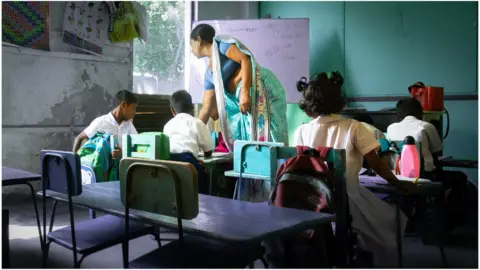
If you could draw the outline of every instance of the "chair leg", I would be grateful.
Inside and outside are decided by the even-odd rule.
[[[267,262],[264,257],[261,257],[260,259],[263,264],[265,269],[268,269],[269,267],[268,263]]]
[[[447,268],[447,264],[446,255],[444,249],[444,247],[442,246],[440,247],[439,247],[441,255],[442,263],[443,268]]]
[[[95,219],[96,218],[96,214],[95,210],[89,209],[89,213],[90,219]]]
[[[77,266],[74,268],[80,268],[81,264],[86,257],[88,255],[82,255],[82,256],[78,262],[77,261]]]

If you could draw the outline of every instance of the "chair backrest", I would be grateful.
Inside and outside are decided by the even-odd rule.
[[[333,200],[335,208],[336,223],[335,226],[335,236],[338,246],[337,244],[338,263],[337,267],[347,267],[349,259],[349,249],[351,249],[349,233],[351,233],[351,227],[350,225],[351,221],[348,203],[348,199],[346,187],[346,153],[344,149],[330,149],[326,157],[326,161],[335,178],[334,185],[334,196]],[[293,157],[297,155],[297,151],[296,147],[278,147],[277,150],[278,160],[284,160]]]
[[[184,219],[192,219],[196,217],[199,211],[198,198],[198,181],[197,172],[194,166],[189,163],[160,160],[148,160],[137,158],[123,158],[120,163],[120,187],[122,203],[125,205],[128,197],[128,207],[133,209],[140,210],[152,213]]]
[[[82,180],[80,166],[80,158],[76,153],[70,152],[51,150],[42,150],[40,154],[42,173],[41,171],[42,179],[44,183],[43,188],[72,196],[79,196],[82,192]]]

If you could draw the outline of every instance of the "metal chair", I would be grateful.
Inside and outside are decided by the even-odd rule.
[[[189,220],[195,218],[198,214],[198,194],[197,173],[194,167],[189,163],[154,160],[144,160],[125,158],[120,164],[121,171],[128,167],[125,177],[121,176],[121,191],[122,201],[125,206],[125,232],[127,236],[130,223],[130,208],[156,214],[177,218],[179,239],[171,242],[130,262],[128,260],[128,239],[125,240],[124,249],[124,268],[132,267],[137,268],[244,268],[248,266],[253,267],[254,261],[262,257],[264,250],[260,245],[232,244],[211,240],[202,237],[188,236],[184,235],[182,223],[184,219]]]
[[[149,226],[135,222],[130,225],[128,235],[125,234],[123,218],[107,215],[97,218],[79,222],[75,222],[72,198],[76,196],[81,196],[82,190],[82,180],[80,170],[80,160],[77,154],[71,152],[67,152],[48,150],[41,151],[42,176],[43,180],[42,190],[43,194],[43,243],[42,247],[43,253],[43,263],[45,268],[47,264],[49,248],[52,242],[56,243],[68,249],[73,250],[74,268],[79,268],[82,261],[89,255],[124,242],[125,237],[131,239],[150,234],[154,234],[160,246],[160,240],[155,227]],[[68,199],[70,226],[65,227],[55,231],[52,231],[57,203],[59,201],[54,201],[50,221],[48,235],[46,231],[46,198],[45,194],[47,189],[68,195]],[[82,256],[78,261],[78,255]]]

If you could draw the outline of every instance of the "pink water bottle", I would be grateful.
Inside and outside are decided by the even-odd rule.
[[[402,148],[400,162],[400,175],[407,177],[414,178],[420,177],[420,170],[421,164],[420,157],[419,153],[415,144],[415,140],[412,136],[407,136],[404,140],[404,144]]]

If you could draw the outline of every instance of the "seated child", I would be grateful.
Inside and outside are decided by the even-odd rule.
[[[172,94],[170,101],[171,109],[174,118],[169,121],[164,127],[163,133],[169,136],[170,144],[171,159],[177,161],[189,162],[197,168],[199,188],[199,193],[208,194],[207,180],[205,171],[197,159],[200,152],[203,151],[205,156],[211,156],[212,152],[214,148],[214,144],[209,131],[206,125],[201,120],[194,117],[194,108],[191,96],[186,90],[181,90]]]
[[[422,153],[424,161],[424,172],[430,176],[427,178],[432,178],[435,168],[435,161],[438,156],[438,153],[442,150],[443,146],[441,139],[435,127],[430,122],[422,121],[423,117],[423,110],[419,101],[413,98],[408,98],[398,102],[396,108],[397,117],[400,122],[391,124],[387,129],[387,136],[390,141],[403,141],[406,136],[412,136],[416,142],[421,142]]]
[[[76,153],[80,148],[83,140],[88,138],[92,138],[98,132],[107,133],[118,137],[118,141],[121,141],[122,135],[138,134],[132,122],[132,120],[136,114],[136,110],[138,102],[136,96],[132,92],[125,90],[121,90],[116,94],[117,106],[109,113],[94,119],[90,125],[81,133],[75,139],[72,151]],[[118,144],[112,152],[112,156],[115,160],[121,158],[121,150]]]
[[[387,130],[387,136],[389,140],[403,141],[406,136],[412,136],[416,141],[421,143],[421,149],[424,161],[424,169],[425,173],[424,177],[436,181],[442,182],[447,195],[447,210],[448,222],[447,226],[451,228],[462,223],[465,218],[465,214],[467,187],[467,177],[463,172],[457,171],[442,171],[437,169],[435,165],[437,163],[439,154],[443,148],[443,143],[435,127],[430,123],[423,120],[423,110],[419,101],[413,98],[408,98],[398,102],[396,108],[397,117],[400,122],[391,124]]]
[[[399,181],[387,165],[382,162],[377,155],[379,144],[374,135],[362,124],[356,120],[342,118],[335,115],[342,111],[346,102],[342,95],[343,77],[337,72],[333,72],[330,76],[325,73],[318,74],[303,91],[303,99],[300,103],[300,108],[313,120],[298,127],[294,136],[294,144],[312,147],[329,147],[346,150],[346,169],[347,191],[349,199],[349,206],[352,217],[352,226],[357,235],[359,247],[372,253],[375,267],[397,267],[396,226],[395,208],[375,196],[375,194],[359,184],[359,173],[364,158],[377,173],[392,185],[409,192],[413,192],[415,188],[413,183]],[[406,221],[402,212],[401,217],[401,231],[404,232]]]

